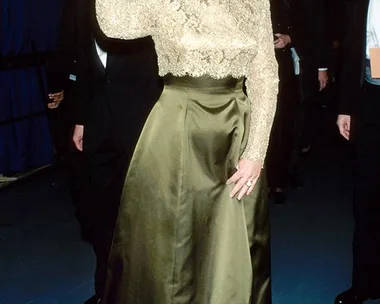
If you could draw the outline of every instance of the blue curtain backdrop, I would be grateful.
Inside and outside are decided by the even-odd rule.
[[[35,66],[26,68],[5,70],[0,70],[0,174],[6,175],[51,163],[53,159],[53,147],[46,115],[33,115],[45,111],[45,96],[43,88],[46,83],[44,67]],[[62,0],[0,0],[0,52],[1,57],[15,56],[32,53],[33,51],[44,52],[53,50],[57,42]],[[16,120],[27,115],[27,118]]]

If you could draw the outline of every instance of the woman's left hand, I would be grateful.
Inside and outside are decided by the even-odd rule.
[[[254,188],[261,173],[262,167],[262,162],[256,162],[245,159],[241,159],[237,167],[237,172],[228,179],[227,185],[235,184],[235,185],[230,194],[230,197],[233,198],[237,195],[237,199],[240,200],[246,195],[250,195]]]

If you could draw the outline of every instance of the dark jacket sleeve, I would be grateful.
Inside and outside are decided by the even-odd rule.
[[[74,120],[77,125],[86,125],[87,109],[91,98],[92,72],[89,61],[91,56],[89,50],[93,45],[93,19],[96,19],[95,8],[95,1],[73,0],[77,2],[76,26],[76,71],[77,77],[74,92],[75,99],[74,110]]]
[[[71,68],[75,59],[76,45],[77,38],[76,36],[77,32],[75,19],[76,11],[75,13],[76,6],[75,0],[67,0],[62,12],[58,35],[57,44],[53,52],[47,57],[47,84],[49,93],[55,93],[64,90],[68,80]]]
[[[73,111],[74,123],[82,125],[85,123],[85,109],[89,98],[87,54],[85,54],[84,49],[88,40],[90,28],[89,19],[90,12],[89,7],[90,1],[84,0],[67,0],[63,9],[61,21],[59,42],[56,49],[47,61],[48,87],[49,93],[55,93],[63,90],[68,82],[71,73],[76,76],[76,80],[73,86],[72,97],[73,106],[71,107]]]
[[[277,33],[285,34],[289,34],[290,35],[291,26],[290,13],[290,7],[286,0],[271,0],[270,3],[271,10],[272,24],[274,34]]]
[[[362,6],[362,1],[344,0],[343,15],[343,22],[345,30],[342,38],[341,55],[341,68],[339,88],[340,88],[339,101],[339,113],[342,114],[351,115],[354,110],[355,102],[361,91],[362,66],[364,53],[362,53],[364,40],[363,35],[364,31],[361,25],[365,19],[365,16],[360,16],[361,12],[366,13]]]
[[[89,82],[91,78],[90,79],[89,71],[87,54],[85,52],[85,48],[81,47],[78,51],[77,62],[77,78],[74,90],[75,97],[74,112],[74,116],[75,124],[80,125],[86,125],[86,108],[90,100],[90,86]]]
[[[330,41],[341,41],[341,39],[344,33],[343,14],[343,1],[341,0],[332,0],[327,2],[327,15],[328,23],[327,21],[328,30],[328,34]]]
[[[291,34],[292,42],[300,56],[304,58],[308,61],[310,66],[317,68],[329,68],[330,64],[331,53],[328,33],[327,28],[327,10],[325,4],[325,0],[313,0],[305,1],[297,0],[292,2],[292,24],[290,34]]]
[[[315,11],[314,12],[316,18],[315,23],[316,24],[314,34],[315,39],[314,46],[314,50],[315,66],[318,68],[329,68],[331,59],[331,52],[332,44],[331,44],[327,28],[328,22],[328,13],[326,5],[326,0],[317,0],[317,2],[314,6]],[[310,13],[313,14],[313,12]]]
[[[55,49],[47,55],[46,62],[47,85],[48,94],[61,92],[64,88],[65,80],[65,76],[63,72],[61,70],[61,65],[62,55],[59,49]]]

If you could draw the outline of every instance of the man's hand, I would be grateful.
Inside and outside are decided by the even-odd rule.
[[[326,88],[326,85],[327,87],[329,77],[328,76],[328,72],[326,71],[318,71],[318,78],[320,86],[319,91],[321,91]]]
[[[73,141],[77,149],[82,152],[83,150],[83,142],[84,126],[82,125],[76,125],[74,130],[73,137]]]
[[[349,115],[339,115],[337,121],[337,123],[340,133],[345,139],[349,140],[350,136],[351,120],[351,116]]]
[[[291,43],[291,39],[289,35],[277,33],[277,34],[274,35],[278,38],[274,41],[275,50],[276,49],[281,49],[285,47],[289,44]]]
[[[61,91],[61,92],[50,94],[48,96],[51,101],[52,99],[52,102],[48,103],[48,107],[49,109],[53,109],[58,108],[58,107],[64,98],[64,91]]]
[[[339,49],[340,45],[340,44],[339,40],[335,40],[332,42],[332,46],[333,50],[335,50]]]

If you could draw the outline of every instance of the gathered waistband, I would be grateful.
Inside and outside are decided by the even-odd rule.
[[[242,90],[244,82],[244,77],[239,78],[235,78],[231,76],[226,77],[221,79],[217,79],[210,76],[206,75],[200,77],[184,76],[176,76],[169,74],[164,77],[164,82],[166,86],[172,86],[179,87],[187,89],[194,89],[204,91],[212,90],[214,91],[219,89],[224,90]]]

